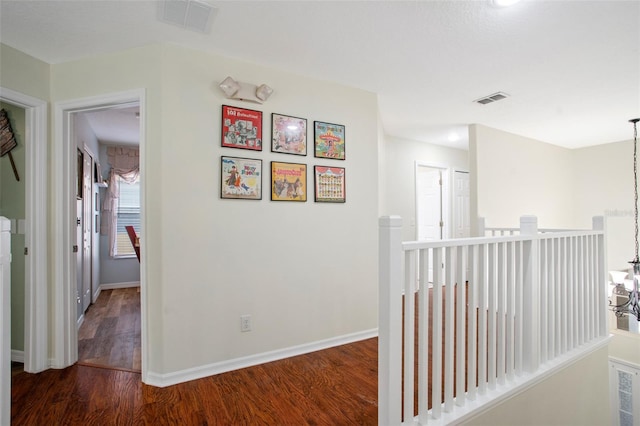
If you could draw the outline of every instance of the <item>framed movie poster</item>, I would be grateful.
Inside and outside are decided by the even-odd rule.
[[[222,146],[226,147],[262,151],[262,113],[263,112],[224,105],[222,107]]]
[[[345,177],[345,168],[339,167],[334,167],[314,166],[315,200],[317,202],[331,202],[344,203],[346,200]]]
[[[276,201],[293,201],[306,202],[307,198],[307,181],[306,164],[275,162],[271,161],[271,200]]]
[[[262,160],[256,159],[241,158],[221,156],[221,198],[258,200],[262,199]]]
[[[343,125],[314,121],[314,140],[315,144],[314,155],[315,157],[345,160],[345,126]]]
[[[307,119],[272,113],[272,144],[271,151],[274,152],[299,155],[307,155]]]

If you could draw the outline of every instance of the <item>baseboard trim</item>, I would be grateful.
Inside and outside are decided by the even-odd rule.
[[[25,356],[24,355],[24,351],[15,350],[11,350],[11,361],[14,362],[24,363]]]
[[[117,289],[124,288],[136,287],[140,287],[140,281],[137,281],[133,282],[128,282],[114,283],[100,284],[98,291],[98,295],[101,290]]]
[[[379,334],[377,329],[372,329],[296,346],[233,359],[192,368],[171,373],[156,373],[149,371],[146,377],[145,384],[160,387],[165,387],[193,380],[211,376],[231,371],[288,358],[359,341],[375,337]]]

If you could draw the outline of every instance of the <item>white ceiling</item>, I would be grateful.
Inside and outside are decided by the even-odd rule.
[[[460,147],[467,146],[466,124],[478,123],[569,148],[633,139],[632,125],[627,120],[640,116],[640,1],[525,0],[507,9],[494,6],[491,1],[211,1],[218,9],[209,35],[184,30],[158,21],[156,1],[104,1],[88,0],[0,1],[0,41],[44,61],[56,63],[157,42],[171,42],[378,93],[381,120],[387,135]],[[511,97],[488,105],[476,105],[472,100],[500,91]],[[452,131],[462,138],[456,142],[448,141]]]

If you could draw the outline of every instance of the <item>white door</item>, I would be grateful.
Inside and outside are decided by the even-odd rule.
[[[469,173],[462,171],[456,171],[454,178],[454,199],[453,220],[454,238],[469,238],[471,233],[470,224],[470,188]]]
[[[91,301],[92,263],[92,247],[93,201],[92,181],[93,179],[93,159],[85,150],[83,164],[83,208],[82,231],[82,262],[83,266],[82,271],[82,292],[81,296],[82,302],[82,313],[86,311]]]
[[[418,166],[416,170],[416,188],[417,196],[416,200],[417,212],[417,240],[439,240],[443,238],[443,228],[444,224],[442,214],[442,170],[423,166]]]
[[[447,217],[447,188],[446,169],[418,164],[416,166],[416,206],[417,240],[435,241],[443,239],[447,237],[447,231],[445,218]],[[431,264],[429,264],[427,282],[433,282],[433,268]],[[444,263],[439,267],[444,268]]]

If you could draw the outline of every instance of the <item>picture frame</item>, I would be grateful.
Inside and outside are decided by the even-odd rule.
[[[224,105],[222,107],[221,146],[226,147],[251,150],[258,151],[262,151],[263,112],[259,111]]]
[[[272,113],[272,138],[271,151],[281,153],[307,156],[307,120],[304,118],[290,116],[276,113]]]
[[[345,126],[343,125],[318,121],[314,121],[314,156],[320,158],[334,159],[341,160],[345,160],[345,146],[346,142],[345,135]]]
[[[314,166],[314,188],[315,202],[344,203],[346,202],[346,172],[344,167]]]
[[[257,159],[222,156],[221,159],[220,177],[220,194],[222,199],[237,199],[258,200],[262,200],[262,160]]]
[[[299,163],[291,163],[271,161],[271,201],[286,201],[307,202],[307,165]]]

